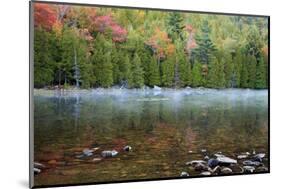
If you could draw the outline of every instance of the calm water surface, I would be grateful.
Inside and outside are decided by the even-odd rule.
[[[154,178],[177,177],[182,171],[186,171],[193,175],[199,174],[185,167],[185,162],[204,158],[200,149],[205,149],[211,154],[220,151],[229,156],[234,157],[243,152],[268,152],[268,90],[242,90],[234,89],[222,90],[200,89],[168,90],[137,90],[97,89],[95,90],[86,90],[61,92],[55,91],[35,90],[34,103],[35,155],[35,161],[48,165],[48,169],[35,176],[35,185],[47,185],[67,183],[71,184],[75,183],[96,182]],[[100,158],[101,151],[114,149],[120,152],[116,157],[103,159],[99,161],[93,162],[93,158]],[[99,148],[92,157],[84,159],[75,158],[84,148]],[[133,150],[129,152],[123,152],[122,148],[127,145],[132,146]]]

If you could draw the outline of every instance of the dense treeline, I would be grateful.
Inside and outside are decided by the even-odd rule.
[[[268,87],[268,43],[267,18],[234,16],[209,15],[190,13],[166,12],[142,10],[83,7],[76,6],[43,4],[35,3],[34,12],[35,25],[34,48],[34,87],[56,86],[65,86],[73,85],[84,88],[97,87],[110,87],[116,85],[132,88],[139,88],[144,86],[181,87],[189,86],[193,87],[228,88],[253,88],[262,89]]]

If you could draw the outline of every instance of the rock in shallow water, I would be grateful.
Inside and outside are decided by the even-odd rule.
[[[39,169],[42,168],[40,169],[45,168],[46,168],[46,166],[40,163],[36,162],[34,162],[34,167]]]
[[[208,166],[212,168],[216,167],[219,163],[220,162],[216,159],[211,158],[211,159],[208,160]]]
[[[117,155],[119,153],[115,150],[111,150],[113,151],[102,151],[101,155],[103,156],[101,157],[113,157]]]
[[[221,169],[221,173],[224,174],[229,174],[233,172],[232,169],[228,168],[229,167],[225,167]]]
[[[208,171],[209,169],[210,168],[206,165],[201,163],[199,163],[195,165],[194,168],[196,171]]]
[[[41,171],[39,168],[33,168],[34,174],[38,174],[42,172]]]
[[[211,175],[211,172],[207,171],[203,171],[205,172],[201,172],[200,175],[204,176],[208,176]]]
[[[225,157],[217,157],[217,160],[220,162],[218,163],[222,165],[227,164],[237,164],[237,160],[224,156]]]
[[[186,172],[181,172],[180,177],[188,177],[190,175]]]
[[[244,172],[245,173],[253,173],[255,169],[255,167],[251,166],[243,166]]]
[[[127,146],[124,147],[123,150],[128,152],[132,150],[132,147],[127,145]]]
[[[237,158],[238,159],[244,159],[248,157],[248,155],[244,154],[240,154],[242,155],[238,155]]]
[[[206,162],[202,160],[192,160],[194,161],[186,162],[186,165],[190,166],[194,166],[200,163],[201,164],[206,164]]]
[[[261,162],[257,161],[245,160],[247,161],[243,161],[243,165],[248,166],[259,166],[263,165]]]

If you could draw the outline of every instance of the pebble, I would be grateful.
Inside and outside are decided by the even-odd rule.
[[[101,155],[103,156],[101,157],[113,157],[117,155],[119,153],[115,150],[111,150],[113,151],[102,151]]]
[[[224,156],[225,157],[217,157],[217,159],[219,162],[219,164],[237,164],[237,160]]]
[[[123,150],[128,152],[132,150],[132,147],[130,146],[125,146],[123,149]]]
[[[244,172],[245,173],[253,173],[255,169],[255,167],[251,166],[243,166]]]
[[[39,169],[42,168],[46,168],[46,166],[40,163],[36,162],[34,162],[34,167]]]
[[[188,177],[190,175],[186,172],[181,172],[180,177]]]
[[[201,172],[200,175],[204,176],[208,176],[211,175],[211,172],[207,171],[203,171],[205,172]]]
[[[33,168],[34,174],[38,174],[42,172],[41,171],[39,168]]]
[[[192,160],[194,161],[186,162],[186,165],[191,166],[189,165],[194,166],[197,164],[201,163],[202,164],[206,164],[206,162],[202,160]]]
[[[218,167],[219,161],[216,159],[212,159],[214,158],[208,160],[208,166],[212,168],[216,167],[217,165]]]
[[[268,168],[264,166],[260,166],[262,167],[259,167],[255,170],[258,172],[268,172]]]
[[[229,174],[233,172],[232,169],[228,168],[229,167],[225,167],[221,169],[221,173],[225,174]]]
[[[249,156],[245,154],[241,154],[243,155],[239,155],[238,154],[237,159],[245,159]]]
[[[98,162],[102,160],[101,158],[93,158],[93,162]]]
[[[206,155],[204,158],[205,162],[206,161],[210,159],[209,156]]]
[[[206,153],[208,151],[205,149],[201,149],[202,154],[203,153]]]
[[[210,168],[206,165],[201,163],[199,163],[195,165],[194,168],[196,171],[208,171],[209,169]]]
[[[248,166],[261,166],[262,164],[262,163],[257,161],[245,160],[247,161],[243,161],[243,165]]]

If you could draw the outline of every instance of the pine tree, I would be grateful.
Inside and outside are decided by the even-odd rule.
[[[241,82],[240,86],[243,88],[248,88],[249,86],[249,82],[248,69],[248,65],[247,67],[248,61],[248,57],[245,56],[241,59],[243,60],[242,64],[241,73],[241,79],[240,84]]]
[[[201,71],[202,67],[200,63],[197,62],[199,61],[195,60],[195,62],[193,66],[192,73],[192,85],[193,87],[197,87],[201,86],[202,82],[202,75]]]
[[[192,79],[191,65],[188,58],[183,52],[179,52],[177,58],[178,56],[178,60],[179,68],[178,66],[179,72],[179,82],[181,87],[182,87],[186,86],[191,85]]]
[[[223,60],[222,58],[222,62],[224,65],[225,82],[225,87],[230,88],[228,87],[233,87],[235,83],[234,82],[234,76],[233,71],[234,67],[231,55],[230,53],[224,53]]]
[[[162,85],[166,87],[172,87],[173,85],[174,77],[174,73],[175,57],[173,56],[168,57],[161,65],[162,67]]]
[[[238,52],[234,58],[233,63],[234,61],[234,68],[233,72],[234,76],[234,87],[238,88],[240,87],[241,79],[241,74],[242,60],[242,56],[241,51],[238,51]]]
[[[131,68],[131,72],[129,82],[129,86],[133,88],[139,88],[143,86],[144,84],[143,74],[143,70],[141,66],[141,61],[137,53],[135,53],[132,63]]]
[[[130,67],[130,59],[127,53],[124,57],[125,58],[121,61],[120,62],[120,78],[122,83],[127,85],[128,83],[128,81],[130,78],[131,73],[129,72],[131,72]]]
[[[168,18],[167,27],[169,36],[174,40],[180,38],[182,41],[183,39],[183,28],[184,30],[183,18],[182,14],[178,12],[173,12],[169,14]]]
[[[251,56],[249,57],[248,68],[249,84],[249,88],[255,88],[256,80],[256,66],[257,62],[255,56]]]
[[[53,80],[53,62],[50,50],[50,44],[49,35],[45,30],[41,29],[37,29],[36,31],[35,29],[34,44],[34,86],[37,87],[43,87],[43,86],[51,84]]]
[[[160,81],[160,76],[159,67],[157,63],[156,57],[153,56],[151,59],[149,67],[149,86],[153,86],[155,85],[159,86],[161,82]]]
[[[265,59],[261,58],[259,63],[257,63],[256,76],[256,81],[255,88],[259,89],[263,89],[267,88],[266,81],[266,66],[264,62],[264,60]]]
[[[205,20],[201,28],[201,35],[197,35],[196,38],[197,47],[198,48],[194,49],[194,52],[202,64],[208,64],[210,61],[210,59],[213,54],[216,50],[215,46],[210,38],[211,29],[210,28],[207,20]]]

